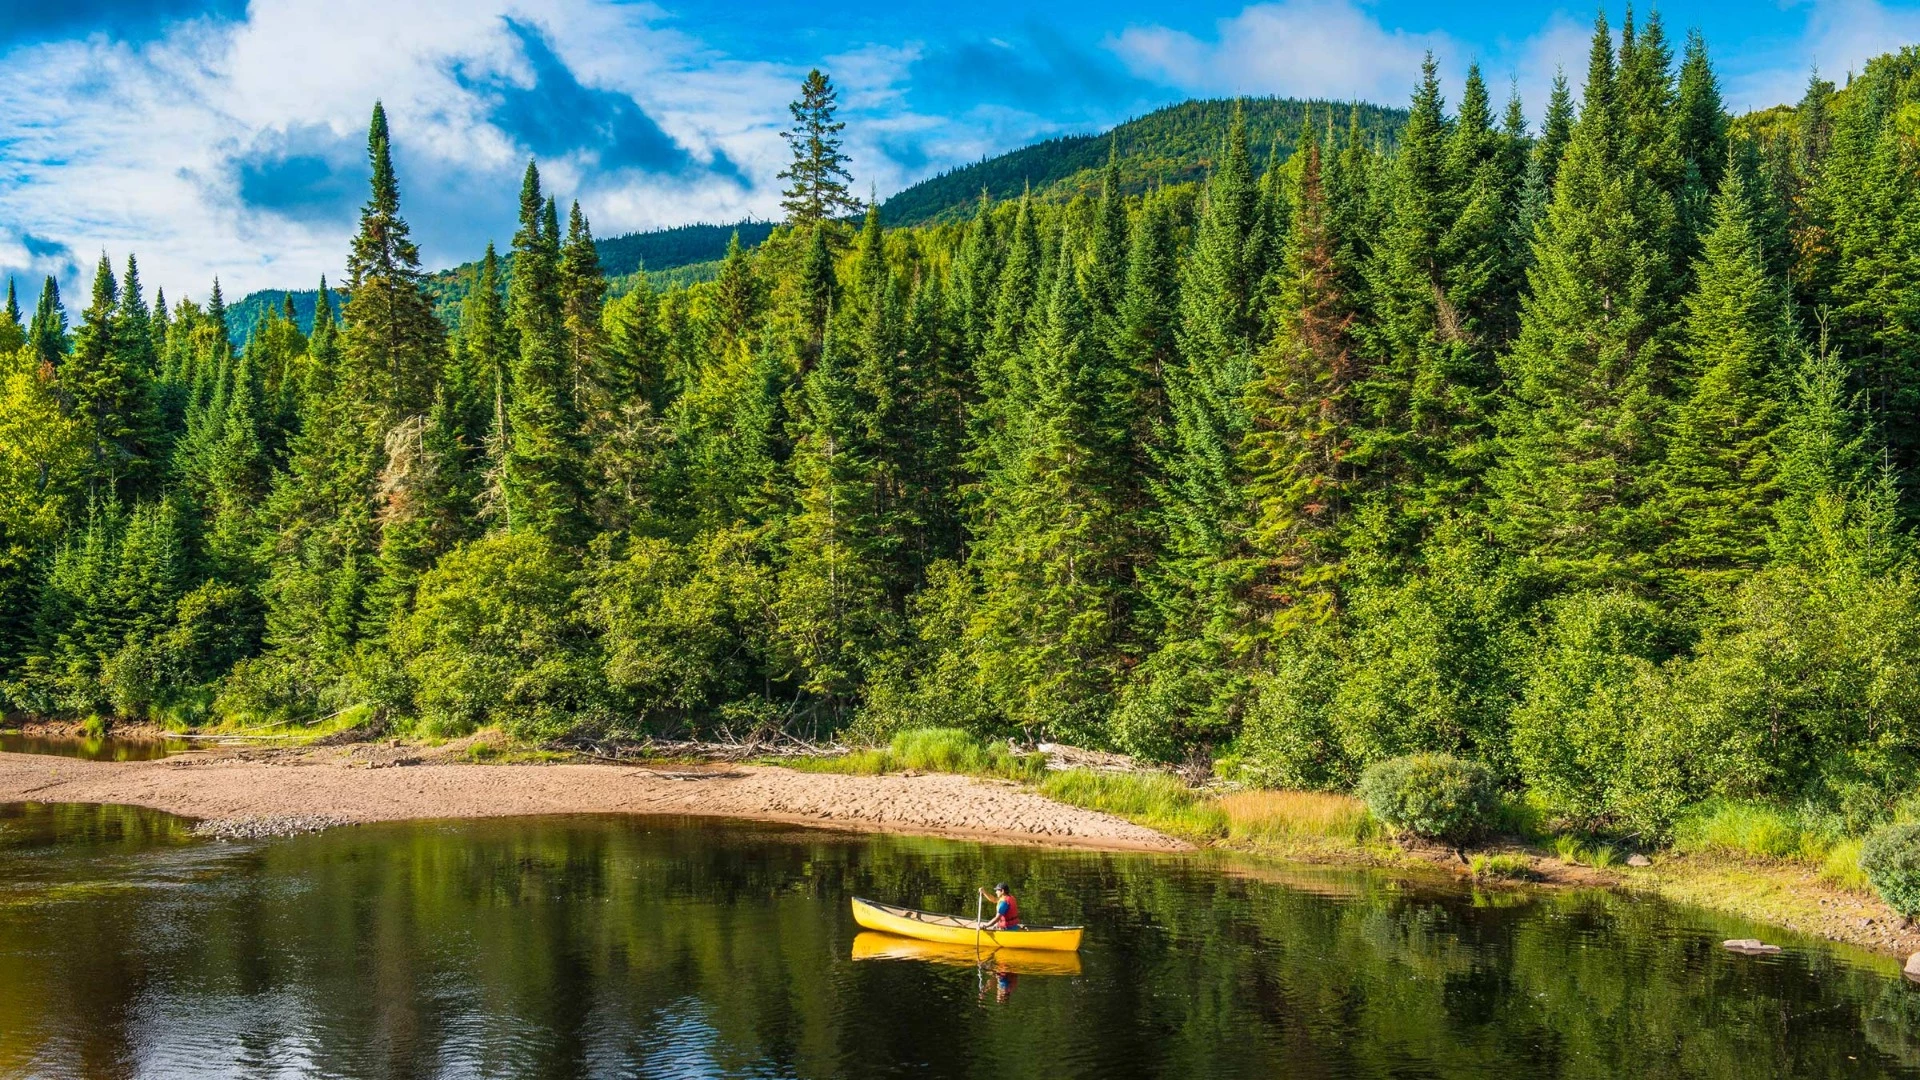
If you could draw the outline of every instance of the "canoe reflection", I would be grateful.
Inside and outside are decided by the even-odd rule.
[[[1058,975],[1077,976],[1083,973],[1078,953],[1001,948],[976,951],[973,947],[911,939],[872,931],[862,931],[854,937],[851,958],[856,961],[889,959],[894,960],[917,960],[954,966],[987,968],[997,974],[1018,975]]]

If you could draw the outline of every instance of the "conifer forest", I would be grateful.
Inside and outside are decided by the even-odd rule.
[[[1421,750],[1480,760],[1505,786],[1581,829],[1662,838],[1687,808],[1715,798],[1770,800],[1862,830],[1894,813],[1920,758],[1920,49],[1885,55],[1838,84],[1813,78],[1798,105],[1730,116],[1702,39],[1673,40],[1657,18],[1596,27],[1582,91],[1502,104],[1474,69],[1449,101],[1434,63],[1409,74],[1407,111],[1305,103],[1296,129],[1250,135],[1251,101],[1205,138],[1205,168],[1158,175],[1116,140],[1097,148],[1097,184],[982,193],[967,210],[890,223],[849,171],[832,82],[815,71],[793,105],[783,221],[760,243],[733,241],[713,279],[665,287],[604,272],[586,215],[527,165],[516,231],[464,271],[458,307],[437,307],[409,229],[386,116],[376,105],[368,133],[369,189],[342,280],[322,283],[311,323],[290,306],[241,327],[215,288],[190,300],[147,291],[134,253],[103,256],[88,297],[8,294],[0,335],[0,697],[14,714],[205,727],[327,723],[446,736],[493,724],[538,741],[768,733],[857,741],[923,725],[1115,750],[1271,787],[1347,790],[1370,763]]]

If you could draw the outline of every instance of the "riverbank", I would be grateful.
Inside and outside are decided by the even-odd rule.
[[[732,817],[869,831],[900,832],[1008,842],[1146,851],[1190,851],[1192,845],[1113,816],[1056,803],[1010,783],[946,774],[851,776],[815,774],[755,765],[479,764],[469,762],[459,743],[435,748],[362,742],[343,746],[195,750],[152,761],[110,762],[0,752],[0,801],[129,803],[193,818],[214,835],[254,836],[381,821],[577,813],[629,813]]]
[[[1091,809],[1045,797],[1033,788],[1007,781],[936,772],[898,771],[864,775],[726,762],[588,763],[572,753],[535,761],[476,763],[474,749],[485,741],[465,739],[438,746],[385,742],[279,748],[214,746],[153,761],[110,762],[0,752],[0,801],[126,803],[195,818],[209,836],[254,837],[381,821],[583,813],[632,813],[731,817],[877,832],[907,833],[1013,843],[1135,851],[1188,851],[1203,847],[1286,861],[1466,875],[1469,869],[1454,852],[1441,846],[1263,829],[1257,816],[1235,823],[1221,836],[1187,835],[1163,814]],[[1511,841],[1475,850],[1522,863],[1538,886],[1630,889],[1902,958],[1920,949],[1920,928],[1908,927],[1876,897],[1831,886],[1806,866],[1697,855],[1656,855],[1647,867],[1584,865]]]

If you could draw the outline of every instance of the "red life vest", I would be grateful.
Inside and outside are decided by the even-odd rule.
[[[998,906],[998,924],[1003,929],[1020,925],[1020,918],[1017,899],[1009,892],[1000,899]]]

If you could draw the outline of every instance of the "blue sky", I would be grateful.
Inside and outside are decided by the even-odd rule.
[[[404,205],[431,266],[461,261],[510,236],[518,174],[531,154],[562,198],[579,198],[601,235],[696,220],[722,221],[777,212],[785,104],[809,66],[824,66],[840,85],[857,183],[885,194],[929,174],[1058,133],[1096,129],[1189,96],[1281,94],[1405,102],[1424,52],[1433,49],[1451,86],[1474,60],[1497,86],[1513,81],[1535,117],[1558,64],[1578,79],[1595,10],[1586,6],[1343,0],[1160,3],[1072,0],[1030,6],[896,0],[830,11],[787,3],[674,0],[0,0],[0,272],[79,287],[100,252],[139,254],[147,283],[199,297],[216,274],[230,294],[339,276],[365,181],[364,126],[372,101],[383,98],[393,122]],[[1675,38],[1694,26],[1705,32],[1730,105],[1745,109],[1797,98],[1812,66],[1837,79],[1872,54],[1920,40],[1920,0],[1809,0],[1771,3],[1675,2],[1659,7]]]

